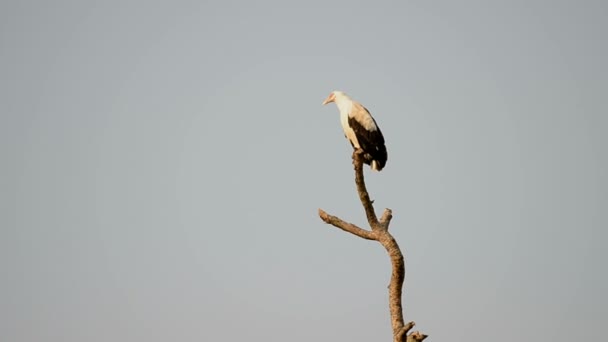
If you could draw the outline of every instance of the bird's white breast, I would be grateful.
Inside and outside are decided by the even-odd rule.
[[[343,130],[347,138],[351,141],[355,148],[360,148],[357,138],[355,133],[348,123],[349,114],[352,109],[352,101],[342,101],[337,104],[340,114],[340,119]]]

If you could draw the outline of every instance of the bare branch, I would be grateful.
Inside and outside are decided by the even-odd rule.
[[[355,173],[355,180],[359,197],[364,208],[368,222],[372,230],[379,229],[380,226],[367,190],[364,180],[363,169],[362,150],[359,149],[354,151],[352,156]]]
[[[353,224],[346,222],[319,209],[319,215],[323,221],[334,226],[357,236],[370,240],[377,240],[386,250],[391,260],[392,270],[389,288],[389,307],[393,332],[393,342],[419,342],[424,340],[427,336],[417,331],[409,335],[406,334],[412,329],[415,324],[413,321],[406,324],[404,323],[402,301],[403,284],[405,277],[405,265],[404,258],[399,246],[394,238],[388,231],[390,223],[392,219],[392,211],[387,208],[384,211],[379,221],[377,217],[364,182],[363,169],[362,150],[356,150],[353,154],[353,162],[355,173],[355,180],[358,194],[366,215],[371,231],[363,229]]]
[[[321,209],[319,209],[319,216],[325,223],[330,224],[345,231],[365,239],[370,240],[377,240],[376,234],[374,232],[363,229],[353,224],[346,222],[335,216],[330,215]]]
[[[394,334],[396,335],[404,325],[402,303],[402,288],[405,276],[405,271],[404,258],[396,241],[390,233],[386,230],[380,231],[378,242],[379,241],[387,251],[391,260],[392,268],[392,272],[389,287],[389,307]]]

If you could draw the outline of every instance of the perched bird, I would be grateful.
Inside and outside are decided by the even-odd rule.
[[[355,150],[360,149],[363,151],[363,159],[364,163],[370,165],[371,169],[375,171],[379,171],[383,169],[387,160],[387,152],[384,138],[380,129],[367,109],[359,103],[353,100],[343,92],[339,91],[332,91],[324,101],[323,106],[334,101],[339,109],[341,123],[344,131],[345,137],[348,139]]]

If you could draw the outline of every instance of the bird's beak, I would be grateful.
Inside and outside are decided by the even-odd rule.
[[[323,101],[322,105],[325,105],[329,103],[333,102],[333,99],[331,95],[329,96]]]

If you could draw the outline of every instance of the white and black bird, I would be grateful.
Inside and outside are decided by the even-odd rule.
[[[340,119],[345,135],[355,150],[360,149],[364,152],[363,157],[364,163],[370,165],[371,169],[375,171],[379,171],[383,169],[387,161],[387,152],[383,135],[376,122],[367,109],[359,103],[353,100],[347,95],[340,91],[332,91],[322,104],[324,105],[333,102],[337,105],[340,115]]]

